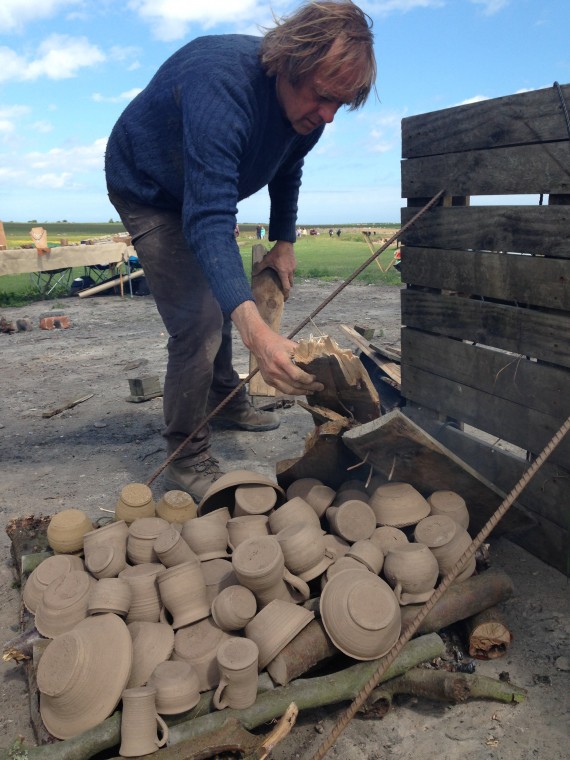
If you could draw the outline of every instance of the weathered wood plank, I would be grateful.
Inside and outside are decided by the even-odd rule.
[[[402,154],[404,158],[491,147],[567,139],[568,134],[561,102],[557,90],[552,87],[531,92],[496,98],[405,118],[402,122]],[[570,103],[570,85],[563,85],[561,89],[565,100]]]
[[[407,246],[427,246],[435,248],[453,248],[465,250],[509,251],[570,258],[570,209],[563,205],[531,206],[478,206],[445,208],[435,207],[422,217],[401,236],[401,243]],[[409,221],[417,210],[411,207],[403,207],[401,213],[402,227]]]
[[[491,346],[565,367],[570,367],[570,316],[549,313],[455,296],[420,292],[409,289],[401,293],[402,323],[410,327]]]
[[[374,421],[354,428],[344,433],[343,440],[347,447],[377,470],[394,481],[411,483],[426,496],[437,490],[451,489],[461,494],[469,506],[471,518],[470,531],[473,535],[481,528],[502,502],[505,494],[474,470],[448,449],[443,446],[397,409]],[[513,506],[498,528],[496,534],[531,525],[532,521],[521,508]]]
[[[557,431],[564,420],[553,417],[472,387],[403,363],[402,380],[402,392],[405,398],[460,420],[481,430],[537,455]],[[570,460],[570,440],[566,436],[549,458],[554,463],[565,467]]]
[[[407,404],[405,411],[406,415],[483,476],[504,492],[509,493],[530,465],[526,460],[503,448],[499,445],[493,445],[481,436],[468,431],[463,431],[449,425],[442,425],[433,412],[424,407],[420,408],[412,404]],[[548,459],[536,475],[531,479],[517,501],[530,512],[539,515],[567,531],[570,527],[569,519],[570,509],[570,470],[554,465]]]
[[[449,195],[482,195],[560,193],[570,193],[570,175],[567,168],[570,164],[570,144],[566,136],[565,142],[501,148],[407,159],[401,162],[402,197],[409,198],[432,196],[444,187]]]
[[[532,361],[522,356],[489,349],[442,336],[433,335],[410,328],[403,328],[401,335],[402,354],[404,363],[426,371],[444,376],[455,382],[468,385],[477,389],[561,420],[570,416],[570,394],[566,391],[570,386],[570,370]]]
[[[130,255],[134,255],[134,249],[124,243],[107,243],[103,244],[57,247],[52,249],[46,255],[39,255],[35,249],[13,249],[0,252],[0,275],[50,271],[62,268],[66,268],[112,264],[118,264],[126,260]]]
[[[474,295],[521,304],[561,310],[570,312],[570,260],[550,259],[528,255],[487,253],[471,251],[447,250],[406,246],[402,253],[401,275],[404,282],[425,287],[453,290],[469,295]]]

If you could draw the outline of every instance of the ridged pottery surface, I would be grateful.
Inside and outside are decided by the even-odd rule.
[[[432,515],[439,515],[443,514],[449,516],[467,530],[469,525],[469,512],[465,501],[458,493],[448,490],[443,490],[432,493],[427,500],[430,506]]]
[[[156,689],[152,687],[126,688],[122,694],[121,737],[119,755],[125,757],[137,757],[154,753],[159,748],[165,745],[168,739],[168,727],[162,718],[156,712]],[[158,730],[161,730],[161,737],[158,736]]]
[[[275,535],[280,531],[289,526],[298,523],[305,523],[313,525],[320,528],[320,521],[318,516],[312,507],[300,497],[296,497],[288,501],[278,508],[273,511],[269,517],[269,524],[271,532]]]
[[[182,661],[166,661],[157,665],[148,681],[148,685],[156,689],[155,701],[157,712],[164,715],[178,714],[192,709],[198,702],[200,697],[198,676],[195,670],[189,663]]]
[[[332,503],[336,495],[335,491],[321,482],[320,480],[312,478],[303,478],[295,481],[291,484],[287,490],[287,499],[290,500],[297,496],[300,497],[309,504],[321,519],[326,510]]]
[[[382,568],[384,560],[384,554],[378,546],[369,539],[363,539],[353,543],[346,555],[347,556],[356,559],[366,566],[368,570],[378,575]]]
[[[125,521],[121,520],[108,523],[100,527],[85,534],[83,538],[83,544],[86,555],[88,550],[97,546],[107,546],[111,544],[117,547],[126,553],[126,546],[128,534],[128,526]]]
[[[213,704],[218,710],[227,707],[234,709],[246,709],[254,704],[257,696],[258,678],[258,665],[259,651],[255,642],[249,639],[233,637],[220,645],[217,652],[217,658],[220,675],[220,681],[213,698]]]
[[[156,511],[156,505],[149,487],[141,483],[132,483],[123,487],[115,508],[115,517],[116,521],[123,520],[128,524],[139,518],[154,516]]]
[[[226,631],[233,631],[242,630],[251,620],[257,612],[257,602],[252,591],[241,585],[233,585],[225,588],[212,600],[211,611],[213,620],[220,629]]]
[[[182,537],[201,561],[225,557],[229,556],[227,550],[229,537],[226,525],[216,520],[209,519],[206,517],[200,517],[195,519],[189,520],[183,524],[181,533]]]
[[[154,622],[159,622],[161,607],[161,602],[158,589],[157,578],[158,573],[165,569],[161,563],[144,563],[144,564],[128,567],[120,573],[119,577],[127,580],[131,588],[132,598],[127,618],[127,623],[137,621]]]
[[[110,542],[106,545],[98,544],[91,546],[85,553],[85,565],[88,570],[96,579],[111,578],[117,577],[125,568],[127,564],[126,559],[126,552],[124,548],[115,543]]]
[[[370,499],[370,504],[376,517],[377,524],[395,527],[403,527],[415,524],[430,514],[430,506],[423,497],[410,483],[389,482],[376,488]]]
[[[75,570],[54,580],[45,590],[37,606],[35,616],[35,625],[40,634],[48,638],[53,638],[72,629],[76,624],[87,617],[87,610],[89,593],[92,586],[97,583],[86,571]]]
[[[326,512],[326,516],[329,522],[330,527],[330,531],[334,533],[351,544],[359,540],[370,538],[376,526],[376,519],[372,510],[368,504],[359,500],[349,500],[337,507],[329,507]]]
[[[175,630],[209,616],[210,612],[210,604],[207,593],[206,585],[201,565],[192,561],[163,570],[157,577],[161,601],[173,617],[172,626]]]
[[[208,601],[210,605],[218,594],[227,587],[239,584],[238,580],[233,569],[232,562],[226,559],[213,559],[200,564],[203,575],[205,581]]]
[[[32,614],[35,613],[37,606],[42,597],[45,590],[53,581],[69,573],[73,570],[84,570],[84,565],[83,561],[80,557],[73,555],[62,555],[49,556],[35,568],[29,576],[25,584],[23,592],[23,601],[26,607]]]
[[[328,550],[323,533],[319,527],[303,523],[297,523],[282,530],[276,535],[284,555],[286,567],[304,581],[308,582],[321,575],[335,560],[333,553]]]
[[[164,623],[153,623],[141,621],[135,621],[127,626],[133,645],[133,662],[128,684],[129,688],[146,684],[157,665],[169,659],[174,649],[174,631],[170,626]]]
[[[245,628],[245,636],[256,643],[259,649],[259,669],[263,669],[305,626],[309,624],[314,617],[314,613],[300,606],[280,600],[273,600],[256,615]]]
[[[201,692],[215,688],[219,682],[219,671],[216,654],[221,643],[229,638],[230,634],[218,628],[211,617],[194,624],[178,630],[175,635],[174,649],[172,660],[182,660],[188,662],[194,667],[199,679]]]
[[[83,538],[85,534],[93,530],[93,525],[87,515],[79,509],[67,509],[52,516],[48,525],[47,532],[47,539],[50,546],[55,553],[80,553],[83,549]]]
[[[154,542],[163,531],[167,530],[170,526],[169,522],[159,517],[137,518],[129,527],[129,532],[127,540],[127,554],[129,561],[133,564],[139,564],[156,562],[158,559],[154,549]]]
[[[155,553],[161,563],[167,567],[172,567],[185,562],[192,562],[199,563],[199,559],[183,538],[177,527],[172,525],[156,538],[153,545]]]
[[[446,576],[471,544],[471,538],[467,531],[451,518],[446,515],[431,515],[416,525],[414,534],[416,541],[424,543],[429,546],[438,561],[441,576]],[[469,577],[474,573],[476,566],[476,561],[474,555],[455,580],[462,581]]]
[[[277,503],[284,501],[285,494],[283,490],[275,481],[268,477],[257,472],[246,470],[234,470],[223,475],[209,487],[199,505],[199,514],[204,515],[218,508],[233,506],[235,502],[235,491],[239,486],[256,484],[269,486],[274,489],[277,495]]]
[[[434,589],[439,573],[439,567],[438,562],[432,552],[425,544],[417,543],[408,543],[401,546],[396,546],[385,558],[383,573],[390,586],[395,589],[396,597],[402,605],[427,601]]]
[[[181,524],[188,520],[197,517],[197,507],[191,496],[186,492],[179,490],[166,491],[157,504],[156,509],[157,516],[171,523]]]
[[[229,540],[229,545],[234,551],[238,545],[247,539],[257,536],[270,535],[269,522],[267,515],[251,515],[231,518],[227,524]]]
[[[132,593],[131,588],[125,579],[117,578],[102,578],[97,583],[92,585],[88,596],[87,611],[88,615],[92,615],[104,613],[113,613],[123,617],[126,616],[129,610],[132,598]]]

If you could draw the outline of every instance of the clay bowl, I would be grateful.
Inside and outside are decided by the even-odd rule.
[[[136,519],[144,517],[151,517],[155,516],[156,510],[156,504],[153,498],[152,492],[149,487],[141,483],[132,483],[123,487],[115,508],[115,516],[116,520],[123,520],[129,525]]]
[[[306,523],[320,528],[320,521],[318,516],[312,507],[300,497],[294,497],[293,499],[286,502],[281,506],[273,511],[269,517],[269,524],[271,532],[275,535],[288,526],[299,523]]]
[[[51,582],[44,592],[37,606],[35,616],[35,624],[39,633],[46,638],[54,638],[60,634],[69,631],[79,622],[87,617],[88,598],[92,586],[98,582],[86,572],[81,570],[74,570]]]
[[[128,689],[146,685],[157,665],[168,660],[173,652],[175,635],[173,629],[167,624],[158,622],[154,623],[142,621],[135,621],[127,626],[133,645],[133,663],[127,685]]]
[[[246,637],[256,643],[259,649],[259,669],[262,670],[303,628],[309,624],[314,617],[314,613],[300,606],[277,599],[271,602],[265,607],[246,625],[245,632]]]
[[[370,499],[369,503],[373,510],[378,525],[386,525],[399,528],[416,524],[430,513],[430,506],[423,497],[410,483],[389,482],[376,488]]]
[[[213,620],[220,629],[226,631],[233,631],[242,630],[257,613],[257,602],[252,591],[241,585],[233,585],[222,589],[212,602],[211,611]]]
[[[155,554],[160,562],[167,567],[172,567],[185,562],[200,562],[194,551],[188,545],[175,525],[171,524],[169,528],[160,533],[155,540],[153,545]]]
[[[221,476],[206,492],[198,508],[198,512],[201,516],[221,507],[232,507],[235,503],[235,491],[239,486],[255,484],[269,486],[273,488],[277,495],[277,503],[283,503],[285,494],[282,488],[270,478],[259,473],[247,470],[234,470]]]
[[[176,630],[209,616],[210,608],[204,576],[200,564],[191,561],[163,570],[157,575],[157,579],[161,601],[173,617],[172,628]]]
[[[425,544],[417,543],[408,543],[400,546],[396,546],[387,554],[384,564],[383,573],[390,586],[395,590],[396,597],[401,605],[426,602],[432,594],[439,574],[439,568],[437,560],[429,548]]]
[[[466,503],[462,497],[454,491],[446,490],[433,492],[427,499],[432,515],[439,515],[443,514],[448,516],[455,520],[460,526],[466,530],[468,529],[470,516]]]
[[[232,562],[226,559],[214,559],[208,561],[202,562],[200,566],[205,581],[208,601],[211,606],[215,597],[224,589],[230,586],[240,584],[233,569]]]
[[[229,537],[226,525],[217,520],[211,519],[207,517],[200,517],[186,521],[183,525],[181,533],[182,537],[201,561],[211,560],[217,558],[223,558],[229,556],[227,550]]]
[[[192,625],[182,628],[176,632],[174,639],[174,650],[170,659],[177,661],[184,661],[190,663],[198,675],[201,692],[215,688],[219,681],[219,670],[216,656],[217,650],[221,643],[230,638],[230,634],[218,628],[212,618],[209,617]]]
[[[160,533],[170,528],[169,522],[159,517],[146,517],[137,519],[131,523],[128,529],[127,548],[127,556],[132,565],[147,563],[157,562],[158,558],[154,549],[154,543]]]
[[[113,613],[123,617],[127,615],[130,607],[132,596],[131,588],[126,580],[119,578],[103,578],[91,587],[88,598],[87,607],[87,614],[92,615],[106,613]]]
[[[233,515],[236,517],[247,515],[256,515],[269,513],[274,507],[277,501],[277,493],[273,487],[260,484],[245,484],[237,487],[235,491],[235,505]]]
[[[389,526],[381,526],[376,528],[370,538],[370,540],[378,546],[385,556],[393,549],[399,546],[409,543],[407,536],[402,530]]]
[[[357,560],[366,566],[368,570],[378,575],[382,568],[384,560],[384,555],[380,548],[369,539],[363,539],[353,543],[346,555],[346,556]]]
[[[365,502],[358,500],[348,500],[338,507],[329,507],[326,512],[326,516],[330,527],[330,531],[350,543],[369,538],[372,534],[376,526],[376,519],[370,506]]]
[[[257,536],[270,535],[269,522],[267,515],[252,515],[248,516],[236,517],[230,519],[227,524],[229,540],[229,546],[234,551],[240,543],[249,538]]]
[[[287,490],[287,499],[291,500],[296,497],[300,497],[310,505],[316,513],[320,519],[327,509],[332,503],[336,494],[334,490],[321,482],[320,480],[312,478],[302,478],[293,482]]]
[[[48,525],[47,532],[47,539],[50,546],[55,553],[79,553],[83,551],[83,538],[85,534],[93,530],[93,524],[87,515],[79,509],[67,509],[52,516]]]
[[[471,538],[468,532],[449,516],[445,515],[430,515],[415,526],[414,537],[417,542],[426,544],[435,556],[438,562],[440,574],[444,576],[448,574],[471,544]],[[469,577],[475,572],[476,563],[474,555],[455,579],[459,582]]]
[[[180,490],[166,491],[156,505],[156,515],[170,523],[182,524],[187,520],[197,517],[197,508],[195,502],[189,494]]]
[[[321,575],[335,560],[333,553],[328,550],[324,535],[319,527],[305,523],[296,523],[281,530],[276,536],[284,555],[286,567],[305,582],[309,582]]]
[[[148,685],[156,689],[155,703],[157,712],[163,715],[173,715],[191,710],[198,702],[200,697],[198,676],[195,670],[189,663],[181,661],[167,661],[157,664],[148,681]]]
[[[67,574],[73,570],[84,570],[84,565],[83,561],[80,557],[73,555],[67,555],[61,554],[48,557],[35,568],[29,576],[25,584],[23,591],[23,601],[26,607],[32,614],[35,613],[37,606],[42,597],[45,590],[53,581]]]
[[[320,606],[321,618],[326,631],[333,643],[338,649],[357,660],[372,660],[383,656],[391,649],[400,636],[401,624],[401,615],[399,605],[393,592],[386,582],[373,573],[356,570],[347,570],[337,574],[326,583],[321,595]]]

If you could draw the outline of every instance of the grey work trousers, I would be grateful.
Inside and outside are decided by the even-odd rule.
[[[110,193],[110,198],[131,238],[158,310],[168,333],[168,360],[164,388],[163,406],[165,425],[163,433],[167,444],[167,454],[171,455],[205,418],[208,403],[216,405],[228,395],[239,383],[239,378],[232,365],[232,322],[228,315],[223,315],[196,257],[190,249],[183,234],[181,217],[178,213],[132,203]],[[210,441],[210,426],[206,426],[177,454],[177,459],[191,458],[194,462],[207,458]],[[245,389],[231,403],[240,403],[245,395]]]

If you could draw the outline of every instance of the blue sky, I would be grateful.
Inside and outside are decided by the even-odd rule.
[[[161,63],[183,44],[200,35],[231,32],[259,34],[259,26],[271,26],[271,11],[282,16],[298,6],[298,2],[276,0],[273,4],[253,0],[0,0],[0,219],[4,221],[105,221],[118,218],[106,195],[102,162],[108,133],[125,105],[145,86]],[[373,18],[378,66],[377,99],[372,98],[360,112],[340,112],[306,162],[299,206],[299,222],[306,225],[350,222],[399,221],[400,197],[401,118],[487,98],[493,98],[570,82],[569,0],[373,0],[359,4]],[[241,223],[267,220],[269,205],[265,189],[240,204],[238,219]]]

